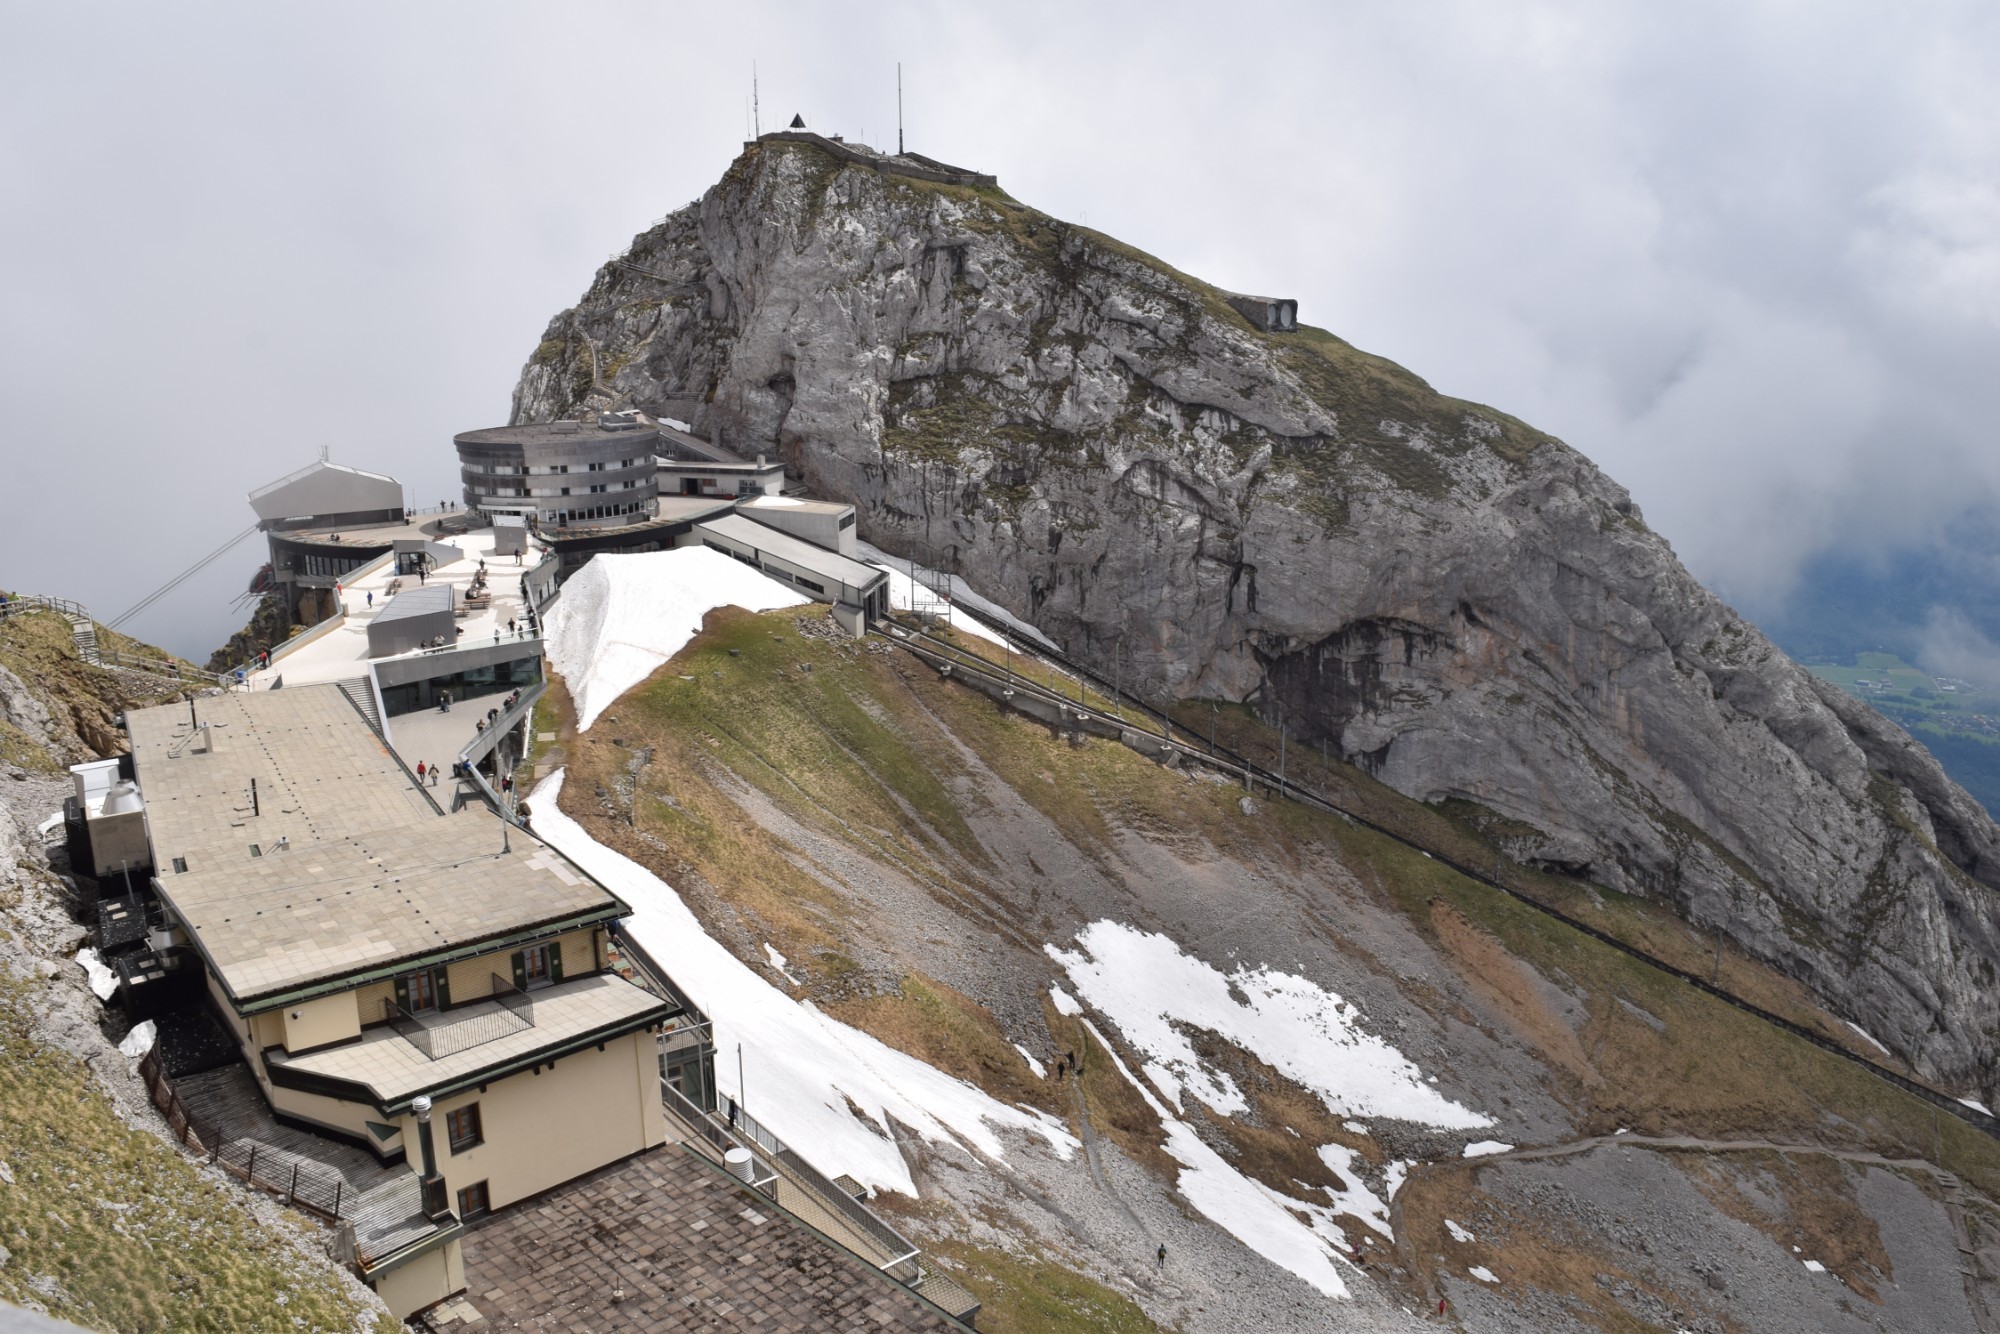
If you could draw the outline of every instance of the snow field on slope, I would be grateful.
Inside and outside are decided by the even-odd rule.
[[[968,1084],[786,995],[707,934],[676,892],[646,868],[599,844],[558,808],[564,773],[560,769],[537,785],[532,794],[535,832],[632,907],[624,926],[713,1020],[718,1085],[828,1176],[846,1173],[873,1187],[917,1195],[903,1156],[888,1134],[891,1116],[930,1142],[959,1145],[961,1141],[1004,1163],[1006,1154],[997,1130],[1022,1130],[1042,1137],[1064,1161],[1080,1146],[1059,1121],[1036,1110],[1007,1106]],[[737,1085],[736,1048],[742,1044],[746,1089]],[[874,1124],[858,1119],[847,1107],[850,1099]]]
[[[597,555],[563,585],[562,595],[547,615],[545,636],[548,661],[565,680],[577,710],[579,731],[584,731],[623,693],[647,679],[700,631],[703,617],[716,608],[733,605],[755,612],[801,605],[809,599],[738,560],[705,547],[690,547],[650,553]]]
[[[1196,1210],[1272,1263],[1298,1276],[1327,1297],[1346,1298],[1350,1292],[1331,1260],[1338,1229],[1302,1222],[1292,1210],[1328,1216],[1332,1211],[1288,1199],[1234,1168],[1163,1104],[1145,1082],[1135,1076],[1090,1019],[1084,1023],[1125,1080],[1138,1092],[1160,1121],[1166,1135],[1165,1152],[1184,1167],[1175,1186]]]
[[[1389,1117],[1456,1131],[1489,1127],[1492,1119],[1453,1102],[1428,1085],[1421,1070],[1391,1045],[1360,1029],[1358,1009],[1304,977],[1271,969],[1240,967],[1229,976],[1182,950],[1170,937],[1102,919],[1078,932],[1075,951],[1045,945],[1046,952],[1063,967],[1076,994],[1109,1019],[1144,1057],[1144,1073],[1168,1100],[1182,1108],[1188,1091],[1221,1115],[1248,1110],[1248,1102],[1229,1074],[1202,1063],[1186,1033],[1187,1028],[1205,1029],[1251,1054],[1314,1093],[1334,1115]]]

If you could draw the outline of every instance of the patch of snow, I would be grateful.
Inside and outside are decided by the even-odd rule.
[[[154,1045],[156,1038],[156,1023],[149,1019],[134,1026],[119,1044],[119,1050],[123,1055],[133,1058],[144,1056]]]
[[[1484,1140],[1466,1144],[1462,1152],[1462,1157],[1469,1158],[1494,1155],[1509,1152],[1516,1148],[1512,1144],[1491,1140]]]
[[[1357,1152],[1343,1146],[1330,1144],[1319,1147],[1318,1154],[1323,1162],[1348,1185],[1344,1190],[1322,1187],[1332,1200],[1331,1212],[1353,1217],[1393,1241],[1388,1204],[1367,1187],[1355,1167]]]
[[[1387,1116],[1453,1130],[1492,1126],[1493,1120],[1451,1101],[1424,1085],[1420,1070],[1391,1045],[1359,1028],[1360,1010],[1306,978],[1266,967],[1254,969],[1239,965],[1230,975],[1183,951],[1170,937],[1101,919],[1080,931],[1074,952],[1045,946],[1084,1000],[1115,1023],[1127,1041],[1144,1055],[1144,1075],[1176,1106],[1183,1106],[1184,1089],[1221,1115],[1247,1110],[1248,1102],[1229,1073],[1204,1065],[1188,1036],[1191,1029],[1206,1030],[1245,1050],[1315,1093],[1334,1114]]]
[[[1410,1169],[1415,1164],[1409,1160],[1393,1160],[1384,1167],[1385,1191],[1387,1198],[1392,1201],[1403,1185]]]
[[[1158,1116],[1167,1135],[1165,1151],[1185,1168],[1176,1180],[1176,1189],[1201,1213],[1251,1249],[1312,1285],[1328,1297],[1347,1298],[1347,1287],[1331,1260],[1333,1246],[1318,1230],[1300,1221],[1292,1211],[1302,1206],[1237,1171],[1187,1125],[1172,1114],[1122,1060],[1090,1020],[1084,1021],[1119,1072]]]
[[[109,1001],[117,991],[116,974],[102,962],[97,950],[86,946],[78,951],[75,957],[87,974],[91,990],[100,1000]]]
[[[1475,1234],[1447,1217],[1444,1221],[1448,1232],[1455,1240],[1461,1243],[1470,1243],[1476,1240]]]
[[[1004,608],[973,591],[960,576],[951,575],[948,584],[951,600],[964,604],[1050,649],[1060,649],[1056,644],[1032,625],[1018,618]],[[887,572],[891,576],[889,589],[892,609],[909,610],[914,590],[911,562],[891,556],[865,542],[857,542],[856,552],[859,559]],[[952,627],[998,643],[1004,643],[1003,638],[971,616],[959,615],[953,607],[948,618]],[[914,570],[934,581],[937,573],[917,564]]]
[[[1827,1272],[1825,1266],[1820,1262],[1811,1259],[1803,1260],[1803,1265],[1809,1272],[1816,1273],[1823,1273]]]
[[[757,498],[751,507],[753,511],[757,508],[779,508],[803,506],[805,502],[799,498],[780,495],[766,495]]]
[[[594,557],[564,585],[562,596],[548,614],[545,631],[548,662],[564,679],[576,706],[579,731],[584,731],[623,693],[647,679],[699,632],[703,618],[710,610],[733,605],[755,612],[802,605],[807,598],[746,564],[703,546],[629,555],[603,554]]]
[[[63,823],[64,816],[62,811],[58,810],[37,825],[36,829],[37,835],[46,840],[52,831]]]
[[[1352,1120],[1345,1120],[1342,1127],[1350,1133],[1366,1136],[1371,1133],[1367,1124]]]
[[[1022,1057],[1037,1079],[1046,1079],[1046,1070],[1042,1063],[1020,1044],[1016,1043],[1012,1046]]]
[[[799,984],[798,979],[789,973],[787,969],[788,959],[773,947],[769,942],[765,942],[763,946],[769,962],[773,969],[785,977],[788,982],[795,986]]]
[[[1852,1031],[1884,1056],[1890,1056],[1893,1054],[1882,1043],[1858,1025],[1850,1021],[1844,1021]]]
[[[1957,1098],[1961,1104],[1990,1116],[1993,1114],[1988,1106],[1982,1102],[1971,1098]]]
[[[999,1131],[1021,1131],[1040,1137],[1064,1161],[1080,1146],[1060,1121],[1039,1111],[1013,1107],[787,995],[708,934],[675,891],[646,868],[599,844],[558,807],[565,772],[558,769],[532,790],[535,832],[633,907],[625,929],[657,958],[673,961],[672,978],[713,1020],[717,1051],[744,1050],[749,1097],[736,1083],[736,1061],[717,1060],[718,1082],[756,1117],[830,1176],[846,1172],[871,1187],[918,1194],[901,1152],[887,1131],[891,1118],[932,1144],[958,1149],[961,1141],[1000,1161],[1007,1157]]]
[[[1480,1281],[1491,1284],[1496,1284],[1500,1281],[1490,1270],[1482,1266],[1471,1266],[1467,1271],[1469,1275]]]
[[[1067,1017],[1074,1017],[1081,1014],[1083,1007],[1059,985],[1052,985],[1050,991],[1052,1002],[1058,1012]]]

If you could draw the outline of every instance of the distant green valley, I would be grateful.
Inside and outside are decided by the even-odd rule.
[[[1930,674],[1888,652],[1863,652],[1855,655],[1852,665],[1807,664],[1811,672],[1860,698],[1913,733],[1939,760],[1950,774],[1992,813],[2000,813],[2000,692],[1964,679]]]

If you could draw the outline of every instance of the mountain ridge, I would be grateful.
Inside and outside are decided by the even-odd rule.
[[[996,189],[912,181],[830,158],[807,144],[754,144],[703,198],[641,236],[545,334],[516,388],[515,418],[544,421],[622,398],[746,451],[774,451],[818,493],[857,504],[863,536],[883,549],[951,563],[979,591],[1154,701],[1245,700],[1308,746],[1323,744],[1411,797],[1465,803],[1514,857],[1659,898],[1810,985],[1933,1080],[1990,1097],[2000,1002],[1986,986],[2000,957],[2000,830],[1900,728],[1802,671],[1688,575],[1619,486],[1569,446],[1498,412],[1437,395],[1419,378],[1319,330],[1272,335],[1253,328],[1209,287],[1135,251],[1012,202]]]

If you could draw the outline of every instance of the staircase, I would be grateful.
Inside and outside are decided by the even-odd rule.
[[[79,655],[86,663],[96,666],[103,666],[98,645],[94,621],[90,617],[70,615],[69,620],[73,636]]]

